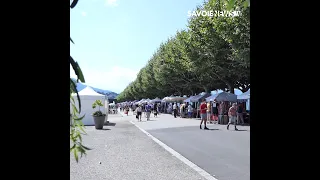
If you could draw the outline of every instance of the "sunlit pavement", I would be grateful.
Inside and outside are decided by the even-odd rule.
[[[151,115],[151,121],[147,121],[143,116],[142,122],[138,122],[135,118],[135,116],[129,114],[130,120],[143,129],[194,163],[212,175],[219,180],[250,180],[250,126],[236,126],[240,130],[236,132],[231,124],[228,131],[225,125],[208,124],[208,128],[212,130],[200,130],[199,128],[200,120],[196,119],[175,118],[171,115],[165,114],[161,114],[156,118]]]
[[[86,156],[80,159],[79,163],[76,162],[72,153],[70,156],[70,179],[73,180],[154,180],[206,180],[194,170],[173,156],[167,151],[152,140],[131,123],[128,120],[134,116],[122,116],[110,115],[108,117],[109,125],[105,126],[103,130],[97,130],[92,126],[86,126],[85,130],[89,134],[83,136],[83,144],[93,149],[88,151]]]

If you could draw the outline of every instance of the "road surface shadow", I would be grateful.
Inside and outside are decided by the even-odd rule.
[[[145,120],[140,121],[143,122],[147,122],[154,121],[158,121],[156,120],[147,120],[149,121]],[[137,122],[141,122],[139,121],[134,121]]]
[[[204,129],[207,130],[221,130],[219,129],[212,129],[208,128],[210,129]]]
[[[110,130],[112,129],[104,128],[102,129],[95,129],[98,130]]]
[[[115,126],[116,124],[117,123],[113,123],[110,122],[104,126]]]
[[[239,130],[232,130],[235,131],[249,131],[247,130],[243,130],[237,129]]]

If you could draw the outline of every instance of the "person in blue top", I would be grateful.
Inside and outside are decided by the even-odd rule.
[[[147,115],[147,121],[150,120],[151,108],[152,108],[149,103],[145,106],[146,117]]]

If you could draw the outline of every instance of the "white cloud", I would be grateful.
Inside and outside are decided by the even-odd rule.
[[[117,1],[119,0],[106,0],[106,4],[105,2],[106,6],[112,6],[113,7],[118,6],[118,5]]]
[[[83,16],[87,16],[87,13],[83,11],[84,12],[81,12],[82,17]]]
[[[104,71],[82,67],[81,68],[83,72],[85,78],[86,84],[100,89],[109,90],[118,93],[122,92],[123,89],[131,82],[135,80],[137,75],[139,71],[134,69],[120,67],[118,66],[113,66],[115,67],[108,68]],[[76,77],[71,66],[70,67],[70,73],[71,77]]]

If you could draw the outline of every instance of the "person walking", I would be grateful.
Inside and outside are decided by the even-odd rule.
[[[158,112],[157,107],[158,107],[156,103],[153,105],[154,118],[155,117],[157,117]]]
[[[137,109],[136,108],[138,120],[141,122],[142,110],[142,108],[140,104]]]
[[[189,104],[187,110],[188,108],[188,117],[191,118],[192,118],[193,110],[191,104]]]
[[[218,110],[216,101],[214,99],[214,102],[212,104],[212,112],[214,120],[214,123],[217,123],[218,119]]]
[[[205,98],[200,106],[200,117],[201,115],[200,129],[202,129],[202,124],[204,121],[204,128],[205,130],[208,129],[206,125],[207,121],[207,105],[205,100]]]
[[[145,108],[146,110],[146,104],[142,104],[143,109],[142,107],[142,113],[143,115],[142,116],[146,117],[146,113]]]
[[[160,102],[157,106],[157,115],[160,115],[160,109],[161,107]]]
[[[128,117],[128,115],[130,110],[128,105],[127,107],[126,105],[126,113]]]
[[[173,106],[174,119],[175,118],[177,117],[177,106],[176,101]]]
[[[237,110],[236,103],[233,103],[231,108],[230,106],[228,113],[229,117],[229,122],[227,126],[227,130],[229,130],[229,125],[233,123],[234,123],[235,130],[239,130],[236,128],[236,124],[237,112],[236,114]]]
[[[151,108],[152,107],[148,104],[147,104],[145,109],[146,113],[147,122],[149,119],[150,121]]]
[[[224,102],[221,102],[218,107],[219,107],[218,110],[219,115],[218,116],[218,123],[220,124],[224,124],[224,120],[225,110],[225,106]]]
[[[212,124],[211,117],[211,105],[209,101],[207,104],[207,120],[209,120],[209,123]]]
[[[135,104],[133,104],[132,109],[134,115],[135,115],[136,109],[137,108]]]
[[[243,113],[243,109],[242,104],[239,104],[237,110],[237,121],[239,125],[241,122],[242,126],[244,124]]]

